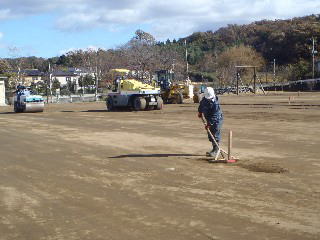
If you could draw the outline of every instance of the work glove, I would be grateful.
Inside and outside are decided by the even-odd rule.
[[[198,117],[201,118],[202,118],[202,113],[200,112],[198,112]]]

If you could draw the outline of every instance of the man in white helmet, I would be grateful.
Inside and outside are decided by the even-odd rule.
[[[219,103],[218,98],[215,94],[214,89],[210,87],[207,87],[204,92],[204,97],[201,101],[198,110],[198,117],[201,118],[203,114],[207,122],[206,130],[207,129],[209,129],[215,138],[216,142],[219,144],[221,140],[221,130],[223,122],[223,114]],[[210,135],[208,134],[209,141],[212,143],[212,147],[213,147],[211,151],[207,152],[207,156],[212,156],[212,157],[216,156],[218,149],[216,145]]]

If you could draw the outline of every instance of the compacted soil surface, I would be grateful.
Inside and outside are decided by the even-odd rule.
[[[270,93],[265,96],[220,96],[221,106],[224,112],[223,138],[222,147],[226,150],[229,130],[233,130],[233,143],[232,154],[240,160],[235,163],[208,163],[205,153],[211,147],[202,123],[197,116],[197,104],[165,105],[163,110],[134,112],[129,110],[106,112],[104,102],[88,103],[46,104],[44,113],[25,113],[15,114],[12,107],[0,107],[0,240],[20,240],[127,239],[270,239],[320,239],[320,93]]]

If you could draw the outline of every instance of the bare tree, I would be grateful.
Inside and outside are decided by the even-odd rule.
[[[221,84],[227,84],[233,81],[236,74],[235,66],[240,65],[250,65],[258,67],[258,68],[264,66],[264,61],[263,57],[252,48],[252,47],[241,45],[230,48],[223,52],[218,56],[217,74]],[[246,69],[242,69],[241,74],[245,80],[245,76],[253,73],[249,73],[250,70]]]
[[[120,49],[126,57],[128,61],[128,66],[131,70],[135,70],[138,78],[141,80],[145,78],[148,74],[149,79],[153,68],[153,62],[155,55],[155,40],[152,35],[141,30],[137,30],[134,37],[126,44],[120,48]]]
[[[155,55],[154,64],[156,69],[167,69],[178,70],[180,65],[184,60],[183,56],[183,52],[176,48],[171,45],[167,44],[166,45],[162,45],[158,46],[155,47]]]
[[[202,72],[214,72],[216,70],[217,66],[217,59],[214,53],[210,52],[209,52],[205,54],[198,65],[197,66],[198,69]]]
[[[110,70],[116,68],[120,68],[126,66],[127,66],[128,61],[126,56],[121,52],[123,51],[115,50],[110,50],[112,49],[105,51],[101,51],[99,57],[100,61],[99,62],[100,74],[100,78],[99,87],[106,87],[106,86],[111,84],[114,79],[111,79],[112,75],[110,75]]]
[[[12,64],[11,68],[15,70],[18,73],[13,75],[12,76],[9,80],[10,82],[9,84],[12,86],[16,86],[21,83],[22,85],[26,83],[24,83],[24,78],[22,77],[23,73],[22,71],[24,66],[24,58],[22,58],[21,53],[21,49],[20,49],[17,47],[10,47],[8,48],[9,54],[14,60],[11,64]]]

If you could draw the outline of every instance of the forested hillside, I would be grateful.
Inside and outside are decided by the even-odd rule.
[[[200,67],[206,64],[209,56],[218,57],[222,52],[231,47],[241,45],[252,46],[265,60],[266,67],[275,60],[278,67],[281,66],[281,69],[287,67],[292,69],[296,78],[305,78],[311,76],[312,62],[312,38],[314,38],[316,43],[315,48],[319,50],[320,40],[320,15],[312,15],[304,17],[285,20],[276,20],[274,21],[264,20],[245,25],[229,25],[220,29],[215,32],[210,31],[204,32],[198,32],[179,40],[178,43],[181,44],[186,40],[189,47],[189,63],[194,65],[196,70],[206,70]]]
[[[245,25],[229,25],[214,32],[197,32],[188,37],[178,40],[181,44],[185,39],[189,45],[190,43],[195,54],[191,56],[191,62],[195,63],[201,60],[197,58],[199,51],[203,54],[209,51],[213,52],[217,54],[229,47],[241,44],[248,45],[254,47],[257,52],[261,53],[265,60],[272,61],[275,57],[280,64],[285,64],[296,63],[302,59],[307,59],[311,57],[312,36],[320,40],[320,15],[306,16],[308,17],[295,18],[288,20],[280,20],[272,21],[264,20]]]

